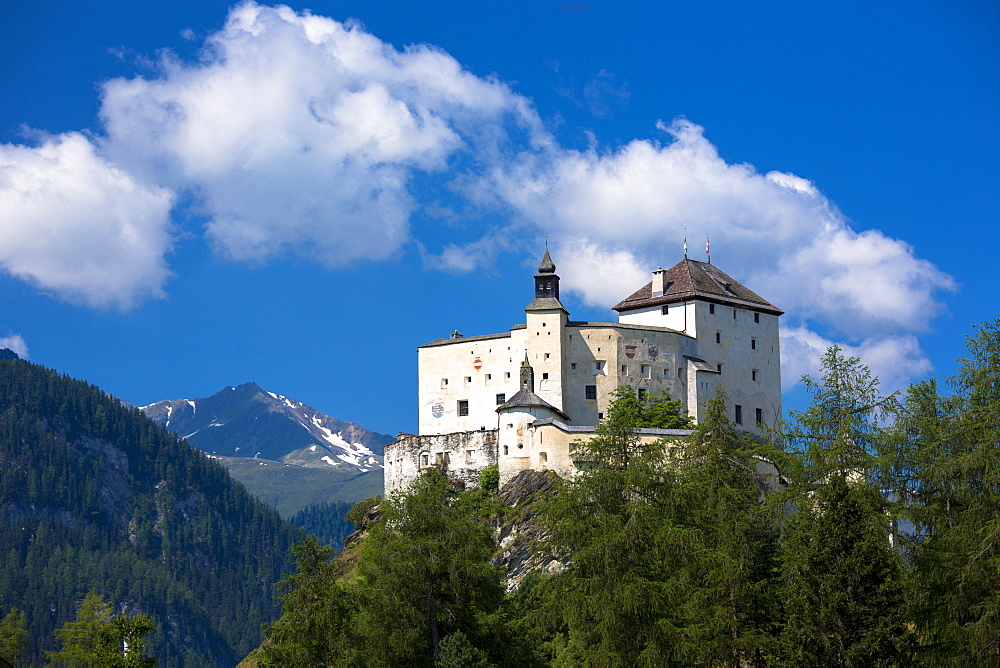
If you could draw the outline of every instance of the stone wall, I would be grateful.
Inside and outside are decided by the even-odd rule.
[[[422,470],[435,466],[444,466],[447,474],[451,478],[463,480],[469,488],[478,487],[480,473],[485,467],[497,464],[498,433],[496,429],[459,432],[436,435],[419,435],[400,433],[395,441],[385,447],[385,493],[388,494],[405,487],[419,476]]]

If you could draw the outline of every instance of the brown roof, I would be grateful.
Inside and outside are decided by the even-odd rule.
[[[665,271],[663,295],[652,295],[652,281],[614,306],[613,309],[620,312],[653,306],[686,301],[694,299],[737,306],[757,311],[780,315],[782,311],[711,264],[685,259]]]
[[[559,409],[553,406],[543,399],[539,397],[532,391],[526,388],[522,388],[512,397],[495,409],[498,413],[511,408],[519,408],[523,407],[532,408],[543,408],[563,417],[568,419],[568,416]]]

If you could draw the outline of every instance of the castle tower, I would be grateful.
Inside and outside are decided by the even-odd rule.
[[[529,388],[538,396],[559,410],[563,408],[563,375],[564,349],[568,312],[559,300],[559,276],[554,272],[556,268],[547,248],[534,277],[535,298],[526,308],[526,328],[525,347],[528,369],[532,371],[533,388]],[[524,367],[522,367],[522,389],[524,385]]]

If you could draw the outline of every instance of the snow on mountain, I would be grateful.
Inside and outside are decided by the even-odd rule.
[[[333,468],[361,473],[381,469],[384,446],[393,440],[391,436],[370,431],[356,424],[332,418],[299,401],[262,389],[253,382],[233,387],[227,387],[210,397],[192,400],[184,399],[160,401],[141,408],[148,417],[187,440],[192,445],[212,455],[234,457],[253,457],[310,467]]]

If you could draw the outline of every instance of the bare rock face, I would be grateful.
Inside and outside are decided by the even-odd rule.
[[[499,548],[491,561],[491,565],[504,567],[506,574],[508,591],[515,591],[528,573],[535,572],[551,573],[564,569],[568,563],[568,556],[551,555],[543,542],[549,537],[540,520],[540,503],[556,493],[556,474],[550,471],[524,470],[501,487],[499,494],[500,501],[511,510],[506,520],[499,529]]]

